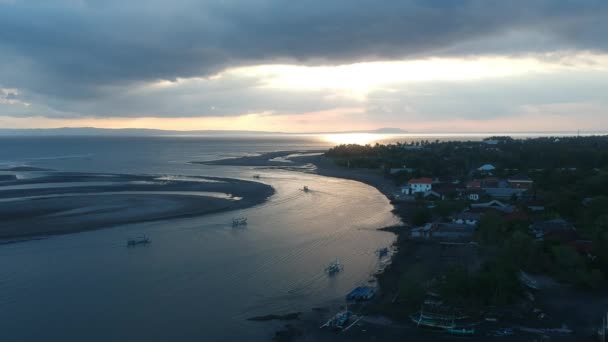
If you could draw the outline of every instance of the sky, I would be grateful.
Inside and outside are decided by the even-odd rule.
[[[401,0],[365,1],[361,0],[303,1],[245,0],[202,1],[184,0],[0,0],[0,128],[98,127],[103,128],[148,128],[182,130],[253,130],[291,132],[348,131],[394,127],[414,132],[608,131],[608,0]]]

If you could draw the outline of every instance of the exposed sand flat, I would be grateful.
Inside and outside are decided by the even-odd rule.
[[[6,187],[0,186],[0,239],[10,239],[34,236],[69,233],[103,228],[122,224],[199,215],[227,210],[241,209],[261,203],[274,193],[273,187],[257,182],[218,178],[202,178],[210,181],[186,180],[159,180],[157,176],[119,175],[112,175],[112,182],[103,183],[108,179],[107,175],[76,173],[50,173],[40,178],[5,182]],[[75,186],[69,187],[71,181]]]

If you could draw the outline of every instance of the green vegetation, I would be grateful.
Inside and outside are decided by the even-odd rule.
[[[518,174],[528,175],[535,183],[523,199],[513,196],[508,202],[515,205],[520,215],[508,217],[500,213],[485,213],[478,224],[474,240],[479,244],[481,266],[472,268],[456,267],[442,273],[435,286],[444,299],[456,305],[471,307],[511,303],[521,296],[523,289],[518,277],[519,271],[549,275],[560,281],[586,289],[604,289],[608,275],[608,165],[608,136],[544,138],[517,140],[506,137],[492,137],[497,143],[485,143],[466,141],[438,142],[419,141],[407,144],[375,145],[343,145],[330,149],[326,155],[345,167],[378,168],[400,185],[415,177],[446,177],[463,185],[466,181],[485,177],[476,170],[482,163],[495,165],[494,176],[504,178]],[[420,226],[434,219],[445,219],[467,207],[469,202],[451,195],[446,200],[434,202],[435,206],[428,210],[428,202],[420,199],[399,212],[409,211],[408,220],[412,226]],[[539,242],[528,232],[531,222],[562,218],[576,226],[577,241],[549,238]],[[426,279],[429,275],[416,268],[403,272],[398,279],[398,291],[400,299],[405,302],[413,302],[423,295],[422,282],[414,279]],[[526,206],[527,201],[544,201],[545,211],[533,212]],[[404,167],[409,168],[400,172],[389,172]]]

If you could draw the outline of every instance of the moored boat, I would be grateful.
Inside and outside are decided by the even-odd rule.
[[[325,268],[325,272],[329,275],[331,276],[336,274],[338,273],[343,269],[343,265],[339,263],[338,258],[336,258],[336,260],[331,263]]]
[[[238,218],[233,218],[232,222],[232,226],[235,227],[239,227],[248,225],[247,224],[247,218],[245,217],[236,217]]]
[[[127,246],[133,246],[142,244],[146,244],[150,243],[150,239],[149,238],[145,236],[140,236],[142,237],[130,238],[127,241]]]
[[[348,322],[352,315],[352,312],[348,310],[344,310],[344,311],[339,312],[319,328],[328,328],[337,330],[341,330],[345,328]]]

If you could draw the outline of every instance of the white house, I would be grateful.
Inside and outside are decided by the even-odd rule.
[[[417,178],[415,179],[411,179],[406,186],[402,188],[402,193],[406,195],[410,195],[418,193],[422,193],[423,194],[428,192],[432,190],[432,186],[433,180],[430,178]]]

